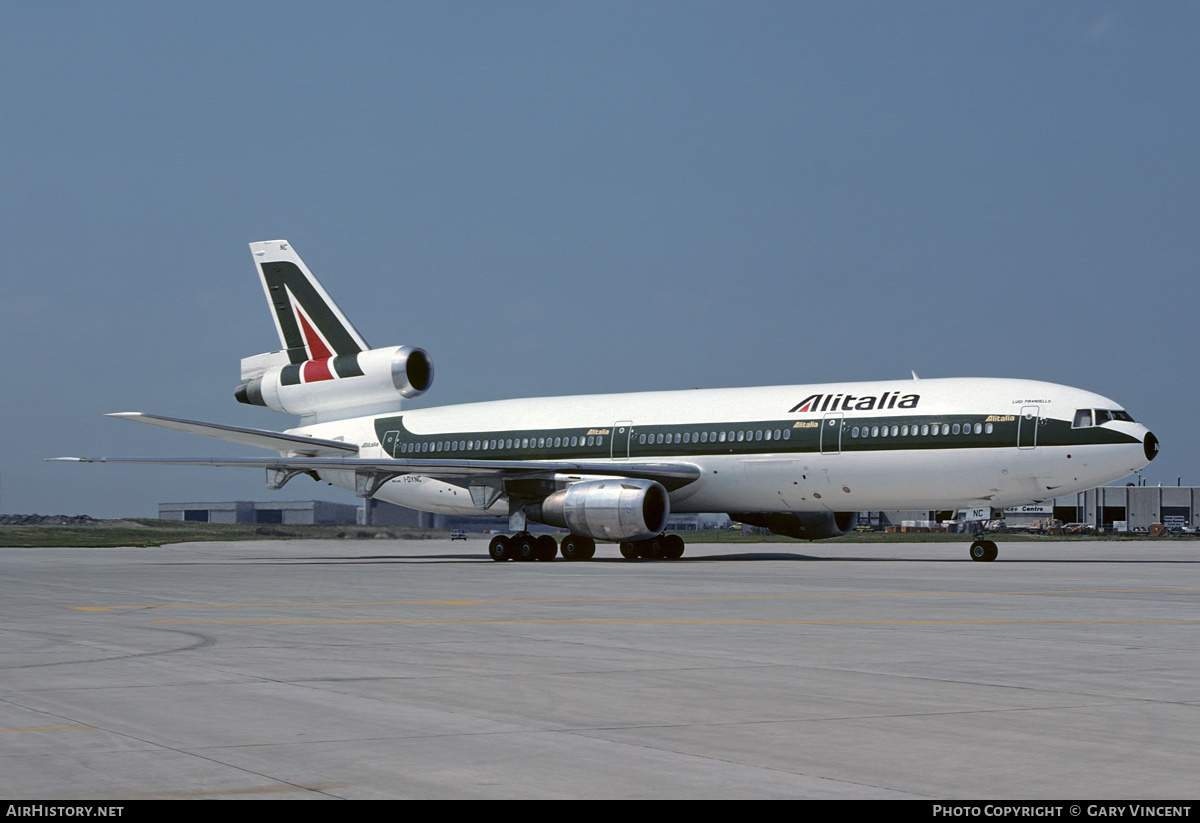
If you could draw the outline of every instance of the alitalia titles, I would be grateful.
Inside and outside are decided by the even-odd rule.
[[[908,409],[916,408],[921,396],[917,394],[902,395],[898,392],[885,392],[882,396],[868,395],[858,396],[850,394],[812,394],[790,409],[788,413],[805,413],[835,411],[887,409],[897,408]]]

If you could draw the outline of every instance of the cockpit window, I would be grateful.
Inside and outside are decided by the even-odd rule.
[[[1099,426],[1111,421],[1136,422],[1126,411],[1118,409],[1114,410],[1098,409],[1078,409],[1075,413],[1072,428],[1084,428],[1094,425]]]

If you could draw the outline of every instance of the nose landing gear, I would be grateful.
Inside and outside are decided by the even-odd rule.
[[[998,549],[994,541],[982,539],[982,536],[978,536],[970,547],[970,555],[973,560],[977,562],[992,562],[998,557]]]

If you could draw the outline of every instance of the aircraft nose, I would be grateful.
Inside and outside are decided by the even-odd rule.
[[[1143,443],[1146,460],[1151,461],[1157,456],[1159,449],[1159,442],[1155,435],[1147,431]]]

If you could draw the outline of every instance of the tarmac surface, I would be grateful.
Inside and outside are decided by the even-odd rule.
[[[356,540],[185,544],[161,548],[0,550],[0,796],[10,799],[273,798],[705,798],[1184,799],[1200,797],[1200,541],[1001,543],[999,562],[973,563],[964,543],[693,545],[679,562],[624,561],[606,544],[593,562],[493,563],[478,535],[465,542]]]

